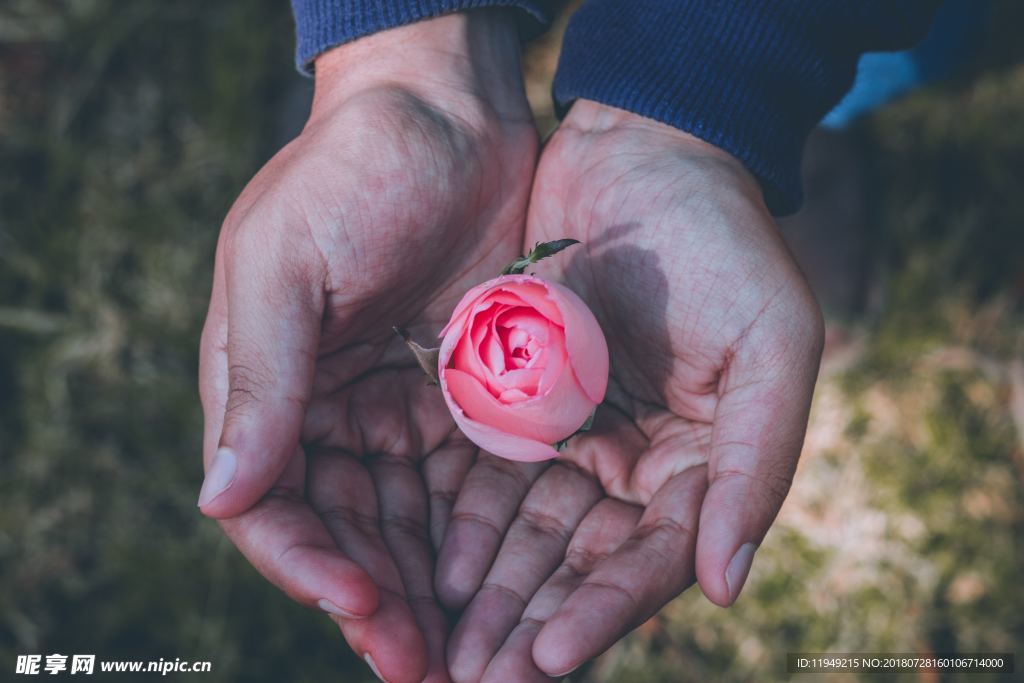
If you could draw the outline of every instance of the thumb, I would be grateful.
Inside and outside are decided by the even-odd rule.
[[[224,245],[228,327],[227,340],[228,390],[219,445],[208,466],[198,505],[204,514],[217,518],[234,517],[249,508],[275,484],[298,449],[306,408],[310,399],[324,306],[324,269],[318,253],[294,239],[305,231],[277,231],[273,236],[252,231],[228,237]]]
[[[737,351],[721,380],[725,386],[716,411],[709,466],[710,484],[700,512],[696,562],[696,574],[703,593],[713,602],[724,607],[734,603],[747,577],[756,550],[772,524],[790,488],[803,440],[821,352],[821,324],[815,308],[803,324],[792,321],[768,334],[756,327],[748,332],[747,343]]]

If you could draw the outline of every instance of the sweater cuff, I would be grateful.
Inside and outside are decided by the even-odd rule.
[[[554,88],[557,111],[563,116],[576,98],[592,100],[654,119],[685,131],[734,155],[760,180],[769,210],[778,215],[798,210],[802,198],[800,164],[805,137],[852,84],[858,57],[863,51],[905,48],[924,36],[936,1],[920,0],[738,0],[711,2],[702,0],[589,0],[574,16],[567,29]]]
[[[464,10],[488,7],[511,7],[523,10],[521,30],[528,37],[541,31],[550,21],[549,0],[291,0],[296,26],[296,66],[301,73],[311,76],[313,60],[324,51],[357,38],[424,19]]]

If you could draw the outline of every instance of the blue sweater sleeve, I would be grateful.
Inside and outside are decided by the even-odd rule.
[[[795,211],[802,201],[800,164],[805,136],[852,85],[859,54],[864,52],[902,49],[923,38],[938,0],[588,0],[569,22],[554,86],[557,109],[562,115],[576,98],[584,98],[619,108],[674,126],[733,154],[761,181],[769,208],[778,215]]]
[[[301,72],[309,76],[314,58],[330,48],[372,33],[457,11],[485,7],[512,7],[522,9],[526,34],[536,31],[550,21],[549,10],[550,0],[291,0],[296,26],[296,65]]]

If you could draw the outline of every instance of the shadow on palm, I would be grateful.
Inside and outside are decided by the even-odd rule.
[[[565,268],[564,279],[590,303],[607,337],[610,357],[609,391],[592,432],[579,438],[564,458],[596,476],[607,496],[632,504],[645,505],[667,479],[685,469],[706,463],[714,407],[708,401],[716,386],[703,380],[718,376],[713,364],[693,366],[691,357],[670,332],[668,303],[669,281],[657,251],[623,243],[620,228],[605,233],[616,237],[595,242],[587,252],[579,255]]]

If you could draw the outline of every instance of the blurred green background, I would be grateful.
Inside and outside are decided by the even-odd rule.
[[[247,180],[300,126],[311,87],[292,68],[292,25],[287,2],[3,0],[0,17],[0,678],[12,677],[18,653],[96,653],[100,658],[212,660],[214,673],[193,677],[211,681],[373,681],[326,618],[295,606],[257,575],[194,505],[199,487],[201,419],[196,389],[197,341],[205,311],[218,224]],[[755,565],[741,601],[729,611],[713,607],[694,588],[574,678],[589,681],[784,681],[786,651],[1018,651],[1024,636],[1021,544],[1024,515],[1024,129],[1024,2],[996,2],[980,51],[959,75],[902,99],[859,124],[853,135],[868,170],[870,249],[866,304],[829,320],[829,346],[797,482]],[[552,122],[547,94],[559,36],[556,29],[528,49],[529,93],[544,127]],[[906,676],[905,680],[967,680],[970,676]]]

